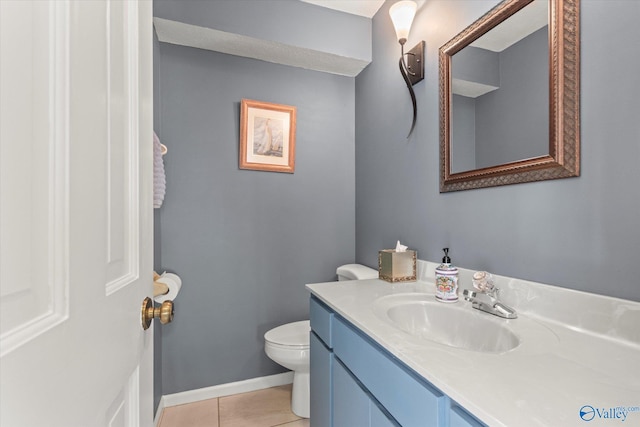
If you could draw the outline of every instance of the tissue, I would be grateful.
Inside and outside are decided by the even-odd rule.
[[[399,240],[398,239],[395,250],[397,252],[406,252],[406,251],[408,247],[404,245],[401,244]]]

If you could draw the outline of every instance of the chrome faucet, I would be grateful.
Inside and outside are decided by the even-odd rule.
[[[491,275],[486,272],[475,272],[473,278],[473,285],[478,292],[467,289],[463,290],[464,299],[472,303],[472,307],[479,310],[507,319],[513,319],[517,318],[517,314],[515,310],[503,303],[499,299],[499,288],[494,286]]]

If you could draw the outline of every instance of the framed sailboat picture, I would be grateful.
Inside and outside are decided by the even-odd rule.
[[[293,173],[295,166],[295,142],[296,120],[296,107],[252,100],[241,99],[240,130],[239,169],[245,169],[278,172]]]

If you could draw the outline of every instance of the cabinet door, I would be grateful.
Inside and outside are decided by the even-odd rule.
[[[330,427],[333,425],[331,420],[332,416],[331,399],[332,377],[331,373],[334,355],[327,349],[314,332],[310,332],[310,394],[311,398],[310,407],[310,427]]]
[[[370,427],[370,400],[368,396],[361,388],[342,365],[336,360],[333,367],[333,427]]]

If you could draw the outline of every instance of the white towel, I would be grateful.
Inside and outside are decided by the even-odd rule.
[[[154,131],[153,146],[154,154],[154,191],[153,202],[154,208],[160,208],[164,200],[166,189],[166,180],[162,155],[162,146],[158,137]]]

